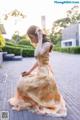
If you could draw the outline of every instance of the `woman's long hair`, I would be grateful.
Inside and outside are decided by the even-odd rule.
[[[28,36],[31,34],[35,36],[37,36],[36,31],[36,30],[38,27],[34,25],[33,25],[29,27],[27,31]],[[43,38],[42,43],[48,42],[53,43],[47,38],[46,34],[43,34]],[[52,43],[49,51],[50,53],[53,47],[53,44]]]

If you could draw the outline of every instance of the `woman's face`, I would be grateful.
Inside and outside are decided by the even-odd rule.
[[[29,33],[29,38],[30,38],[32,43],[38,43],[38,41],[37,36],[30,34]]]

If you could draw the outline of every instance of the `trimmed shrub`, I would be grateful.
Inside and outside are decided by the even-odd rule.
[[[30,46],[31,45],[30,41],[29,41],[22,39],[24,40],[20,40],[18,43],[18,44],[23,45],[29,45]]]
[[[27,45],[20,44],[16,44],[11,41],[6,41],[6,45],[10,46],[21,47],[25,48],[26,47],[33,48],[33,46],[31,44]]]
[[[6,45],[12,46],[16,46],[15,45],[14,43],[10,41],[6,41]]]
[[[11,46],[6,45],[3,49],[3,51],[5,51],[9,53],[12,53],[16,55],[21,55],[21,48],[17,47]]]
[[[54,47],[53,50],[56,51],[64,52],[69,53],[80,54],[80,47],[68,47],[64,48],[58,47]]]
[[[74,47],[72,50],[72,52],[76,54],[76,53],[80,54],[80,47]]]
[[[5,51],[9,53],[12,53],[16,55],[22,55],[24,57],[28,57],[26,56],[30,57],[34,56],[34,49],[29,47],[30,46],[28,46],[24,48],[20,47],[10,46],[6,45],[3,49],[3,51]]]
[[[33,49],[34,49],[33,46],[27,45],[16,45],[16,47],[24,48]]]
[[[34,55],[34,49],[28,49],[24,48],[22,52],[22,56],[24,57],[28,56],[29,57],[33,57]]]
[[[31,44],[27,45],[20,44],[16,44],[10,41],[6,41],[6,45],[11,46],[24,48],[33,48],[33,46]]]

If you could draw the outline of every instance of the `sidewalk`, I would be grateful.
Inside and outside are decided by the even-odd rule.
[[[9,114],[10,120],[80,120],[80,55],[72,55],[61,53],[60,53],[55,52],[51,54],[51,59],[52,67],[54,71],[57,84],[66,102],[68,111],[68,114],[66,118],[55,118],[43,116],[37,115],[30,112],[25,111],[15,112],[17,111],[12,111],[11,108],[8,103],[7,100],[14,95],[16,88],[16,84],[19,79],[19,76],[21,72],[27,70],[35,61],[35,59],[33,58],[25,58],[21,61],[17,61],[5,62],[4,61],[3,66],[4,67],[0,68],[0,111],[9,111]]]

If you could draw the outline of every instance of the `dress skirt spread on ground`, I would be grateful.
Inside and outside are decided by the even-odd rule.
[[[22,77],[21,81],[20,79],[17,85],[16,93],[14,97],[9,99],[10,106],[11,105],[12,105],[12,109],[17,110],[25,110],[23,109],[33,110],[33,111],[38,113],[50,115],[57,116],[66,116],[67,112],[66,114],[66,107],[65,102],[57,86],[55,81],[54,76],[50,70],[48,65],[49,61],[49,53],[46,53],[42,55],[38,55],[36,59],[38,61],[39,65],[37,69],[36,68],[36,72],[27,76]]]

